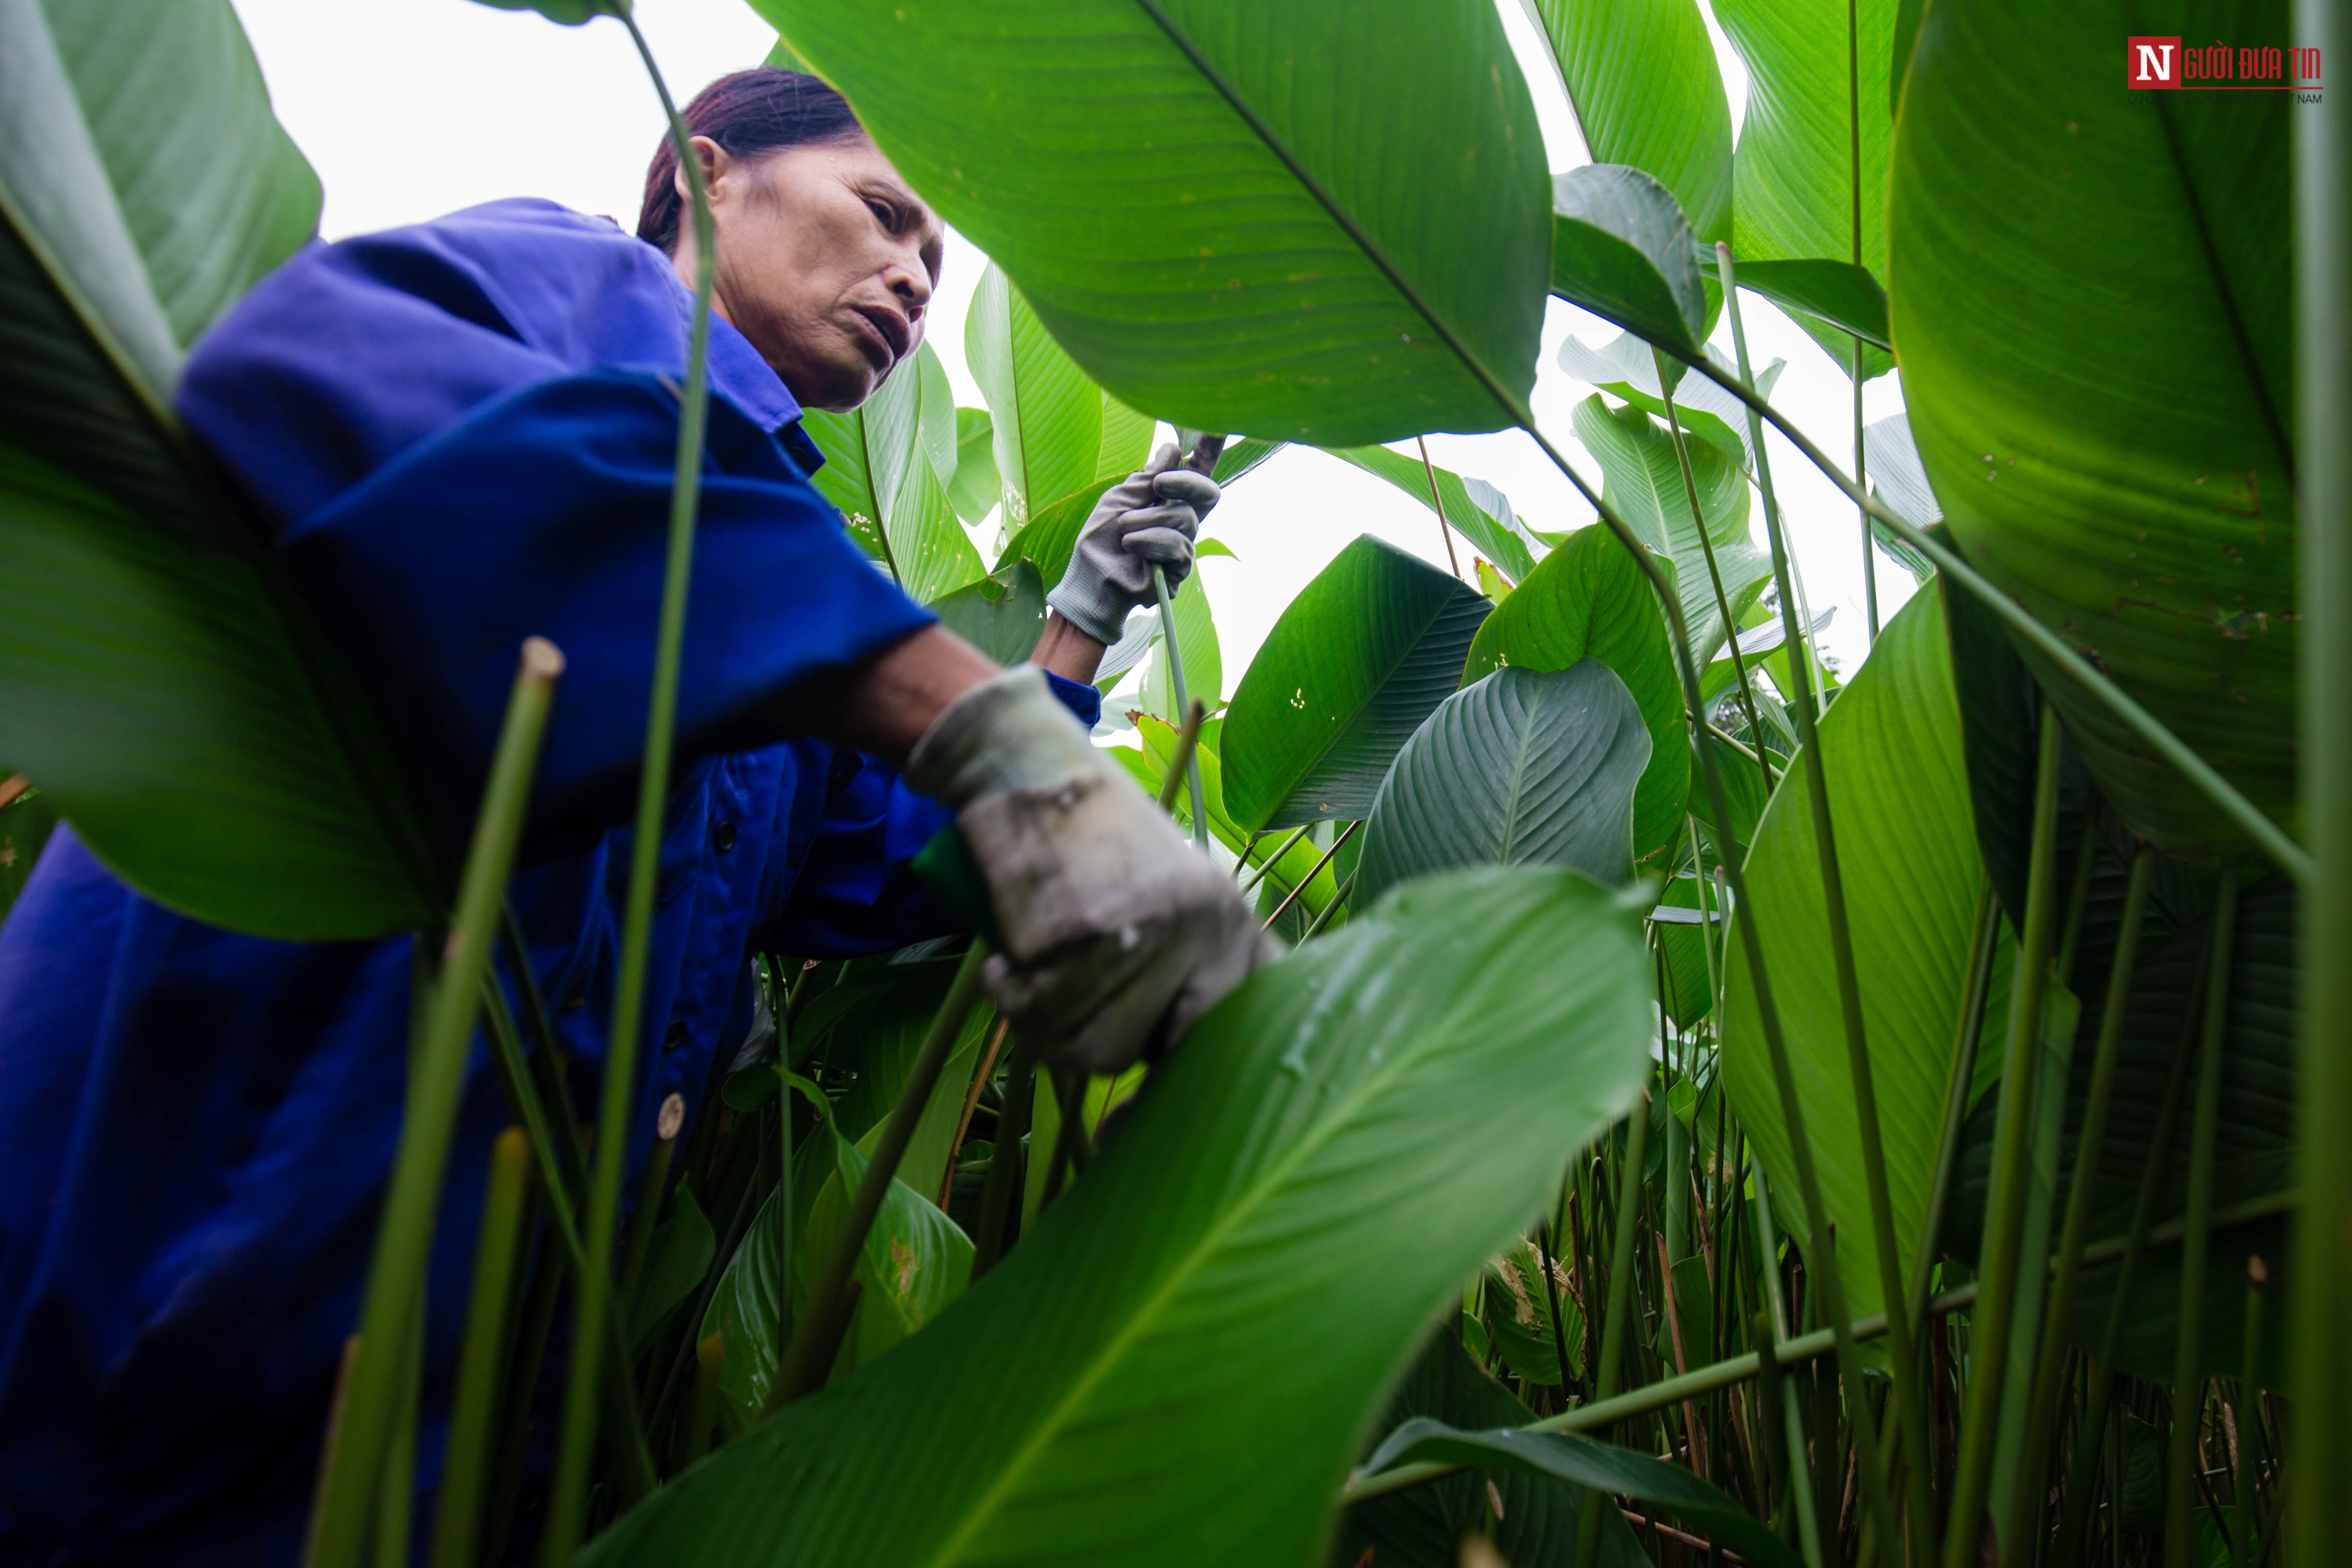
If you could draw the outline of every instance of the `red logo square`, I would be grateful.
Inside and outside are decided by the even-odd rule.
[[[2127,87],[2133,89],[2174,89],[2181,86],[2183,65],[2179,37],[2130,36],[2126,39]]]

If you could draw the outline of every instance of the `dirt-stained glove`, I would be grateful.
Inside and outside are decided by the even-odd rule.
[[[1171,593],[1193,567],[1193,540],[1201,519],[1217,504],[1221,490],[1213,479],[1179,466],[1179,449],[1164,444],[1150,464],[1105,493],[1080,529],[1067,570],[1047,599],[1048,605],[1089,636],[1107,644],[1118,642],[1129,612],[1154,601],[1151,565],[1163,567]]]
[[[1035,668],[1007,671],[969,690],[943,711],[909,754],[906,781],[950,807],[987,885],[1003,946],[982,968],[982,983],[1024,1045],[1052,1065],[1116,1073],[1147,1052],[1155,1056],[1278,947],[1263,934],[1235,886],[1112,761],[1097,752]]]

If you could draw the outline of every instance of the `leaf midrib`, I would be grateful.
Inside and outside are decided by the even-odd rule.
[[[1374,1069],[1286,1154],[1266,1166],[1262,1176],[1206,1230],[1156,1289],[1150,1292],[1071,1385],[1068,1392],[1036,1425],[1034,1431],[1006,1461],[997,1479],[968,1510],[963,1524],[924,1561],[931,1568],[947,1568],[1002,1503],[1015,1484],[1076,1410],[1155,1321],[1179,1289],[1195,1275],[1225,1238],[1262,1207],[1268,1195],[1285,1184],[1290,1173],[1353,1123],[1356,1112],[1435,1050],[1469,1035],[1457,1028],[1435,1028],[1420,1032],[1417,1044],[1399,1051],[1385,1071]],[[1360,959],[1328,978],[1333,986],[1370,960]]]

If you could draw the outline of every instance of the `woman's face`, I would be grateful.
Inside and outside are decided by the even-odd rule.
[[[799,147],[738,159],[701,137],[694,140],[709,181],[718,244],[714,308],[758,350],[803,407],[843,411],[863,403],[921,340],[923,319],[941,263],[944,228],[867,137]],[[690,286],[695,273],[690,217],[683,223],[677,266]]]

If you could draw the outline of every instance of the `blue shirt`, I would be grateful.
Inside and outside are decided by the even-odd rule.
[[[0,1563],[290,1563],[298,1557],[337,1359],[355,1320],[404,1090],[412,941],[301,945],[236,936],[171,913],[129,890],[61,827],[0,933]],[[276,528],[290,567],[418,772],[443,833],[463,838],[524,635],[549,635],[568,655],[533,808],[535,856],[511,889],[583,1105],[593,1103],[608,1021],[657,603],[690,298],[664,256],[610,225],[539,201],[508,201],[392,233],[307,248],[260,286],[196,347],[178,399],[184,418]],[[655,1103],[675,1092],[696,1112],[752,1018],[751,953],[828,956],[883,949],[951,929],[908,869],[946,815],[876,761],[781,729],[772,698],[823,682],[931,621],[865,559],[806,476],[820,463],[792,395],[739,332],[712,323],[713,402],[681,694],[678,769],[665,829],[635,1140],[641,1158]],[[510,1117],[478,1045],[434,1249],[419,1478],[436,1474],[490,1140]],[[1092,688],[1055,682],[1083,722],[1097,714]]]

